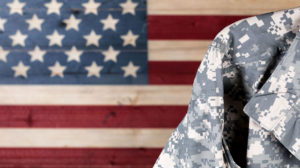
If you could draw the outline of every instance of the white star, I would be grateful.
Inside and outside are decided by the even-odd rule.
[[[15,0],[12,2],[7,4],[8,7],[9,5],[10,9],[10,14],[17,13],[19,13],[21,16],[23,13],[22,9],[25,5],[25,3],[21,3],[17,0]]]
[[[87,77],[94,76],[98,77],[99,79],[100,75],[100,72],[103,68],[103,66],[98,66],[94,60],[91,65],[84,68],[88,71],[88,73]]]
[[[102,53],[105,57],[104,62],[111,60],[115,62],[117,62],[117,57],[116,59],[117,55],[121,52],[117,50],[114,50],[112,46],[109,46],[109,49],[105,51],[102,52]]]
[[[126,35],[123,35],[120,37],[124,40],[123,45],[124,46],[129,45],[129,44],[133,46],[136,46],[136,41],[139,36],[140,35],[137,35],[133,34],[131,30],[130,29]]]
[[[115,31],[116,31],[116,24],[118,23],[119,19],[114,19],[110,13],[106,19],[103,19],[99,21],[104,24],[104,26],[103,30],[111,29]]]
[[[131,13],[133,15],[135,15],[135,9],[138,5],[138,3],[133,3],[132,0],[127,0],[126,3],[121,3],[120,5],[123,9],[122,14]]]
[[[43,19],[39,19],[35,13],[32,18],[28,20],[25,21],[29,24],[29,30],[38,29],[36,30],[42,31],[41,26],[44,21]]]
[[[89,0],[88,2],[81,4],[83,5],[85,9],[85,13],[83,14],[87,14],[92,13],[96,15],[98,15],[98,8],[101,4],[102,3],[97,3],[93,0]]]
[[[68,57],[68,60],[67,61],[69,62],[73,60],[78,61],[76,62],[80,62],[80,57],[83,52],[84,51],[79,50],[78,51],[74,45],[71,49],[71,50],[65,52],[65,53]]]
[[[74,15],[71,15],[69,19],[65,19],[64,22],[65,24],[66,22],[67,28],[66,26],[66,30],[72,29],[72,28],[76,30],[77,31],[79,31],[79,27],[78,29],[79,24],[81,21],[81,19],[76,19]]]
[[[13,46],[20,44],[21,46],[25,46],[25,40],[27,37],[27,36],[25,33],[24,35],[19,31],[21,30],[17,30],[16,34],[10,36],[10,37],[13,41],[13,45],[12,43]]]
[[[24,62],[19,61],[18,65],[16,66],[12,66],[12,69],[15,71],[14,76],[15,77],[19,76],[23,76],[23,77],[27,78],[27,72],[30,67],[31,66],[26,66],[22,63]]]
[[[97,35],[94,31],[95,30],[92,30],[89,35],[85,35],[84,37],[87,41],[86,45],[88,46],[89,45],[93,44],[97,46],[98,48],[99,44],[98,42],[99,40],[100,39],[103,37],[101,35]]]
[[[52,1],[47,3],[44,5],[48,8],[47,13],[48,15],[52,13],[57,13],[55,14],[60,15],[60,8],[62,7],[63,3],[56,2],[58,1],[56,0],[50,0]]]
[[[7,56],[9,53],[10,52],[6,50],[2,50],[4,49],[0,46],[0,60],[5,61],[3,62],[7,62]]]
[[[56,76],[56,75],[62,77],[62,78],[64,77],[63,72],[66,68],[66,66],[61,66],[59,62],[57,60],[55,64],[56,65],[50,66],[49,65],[48,69],[51,70],[51,77]]]
[[[0,30],[4,31],[4,24],[5,24],[7,20],[5,19],[0,18]]]
[[[62,46],[62,40],[64,37],[64,35],[62,35],[58,34],[57,30],[53,30],[55,31],[51,34],[53,35],[48,35],[46,36],[48,40],[49,38],[50,42],[49,46],[57,44],[58,46]]]
[[[46,53],[47,52],[42,50],[37,46],[33,49],[35,50],[30,51],[29,54],[31,57],[31,62],[32,62],[36,60],[42,62],[43,62],[43,57]]]
[[[122,69],[125,71],[124,76],[125,77],[131,75],[136,78],[136,72],[139,68],[139,66],[134,66],[131,60],[127,66],[122,66]]]

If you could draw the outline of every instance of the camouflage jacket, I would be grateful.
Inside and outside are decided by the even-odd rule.
[[[284,9],[249,17],[236,21],[222,29],[215,37],[211,43],[197,71],[193,84],[192,93],[187,112],[185,116],[171,135],[155,163],[153,168],[219,168],[227,167],[238,168],[242,167],[259,168],[289,168],[300,167],[300,34],[300,7]]]

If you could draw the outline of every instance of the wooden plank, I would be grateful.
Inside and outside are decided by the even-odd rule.
[[[107,168],[122,168],[151,168],[159,155],[162,149],[163,148],[0,148],[0,168],[14,168],[18,167],[27,168],[71,168]]]
[[[200,62],[202,60],[206,53],[210,44],[211,44],[212,40],[149,40],[148,43],[148,59],[150,62],[153,61],[196,61]]]
[[[197,72],[197,70],[201,63],[200,61],[198,62],[189,61],[183,62],[178,62],[166,61],[162,62],[158,61],[152,61],[148,63],[149,75],[149,84],[154,85],[160,84],[163,85],[167,84],[178,85],[187,84],[192,85]]]
[[[190,15],[185,16],[183,15],[149,15],[148,18],[148,38],[152,40],[206,40],[210,40],[214,39],[215,35],[225,27],[230,24],[238,20],[243,19],[250,16],[243,16],[239,15],[237,16],[233,16],[219,15],[221,16],[211,15],[208,16],[204,15],[200,15],[196,16]]]
[[[233,1],[223,0],[214,1],[206,0],[190,0],[186,1],[178,0],[172,0],[171,4],[169,0],[149,0],[147,2],[148,14],[151,15],[254,15],[268,12],[278,10],[296,7],[300,5],[300,1],[296,0],[289,0],[285,1],[279,0],[259,0],[255,1],[251,0],[231,0]]]
[[[174,105],[172,106],[0,106],[0,127],[5,127],[34,128],[173,128],[177,126],[187,112],[187,105],[181,106]]]
[[[3,105],[188,105],[192,92],[192,85],[120,85],[86,85],[82,86],[76,85],[37,85],[33,86],[27,85],[0,85],[0,104]]]
[[[0,147],[28,147],[32,148],[47,147],[61,147],[68,148],[72,147],[79,148],[138,148],[142,147],[149,148],[160,148],[164,146],[171,134],[174,129],[136,128],[87,128],[89,129],[79,128],[61,128],[57,129],[49,128],[34,128],[30,129],[26,128],[0,128]]]

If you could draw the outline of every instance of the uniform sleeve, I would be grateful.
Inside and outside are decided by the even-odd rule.
[[[222,59],[228,49],[222,41],[228,36],[227,32],[223,29],[214,39],[212,43],[210,44],[206,53],[198,69],[192,85],[192,94],[188,106],[187,113],[177,127],[172,133],[166,144],[161,152],[154,165],[154,168],[165,168],[210,167],[216,168],[219,167],[226,167],[226,161],[223,155],[222,139],[223,119],[224,115],[223,96],[222,65]]]

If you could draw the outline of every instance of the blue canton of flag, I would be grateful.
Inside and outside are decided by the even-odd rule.
[[[27,0],[0,0],[0,23],[0,83],[3,84],[148,84],[147,45],[147,13],[145,9],[146,3],[144,0],[122,0],[113,2],[101,0],[49,0],[45,1]]]

